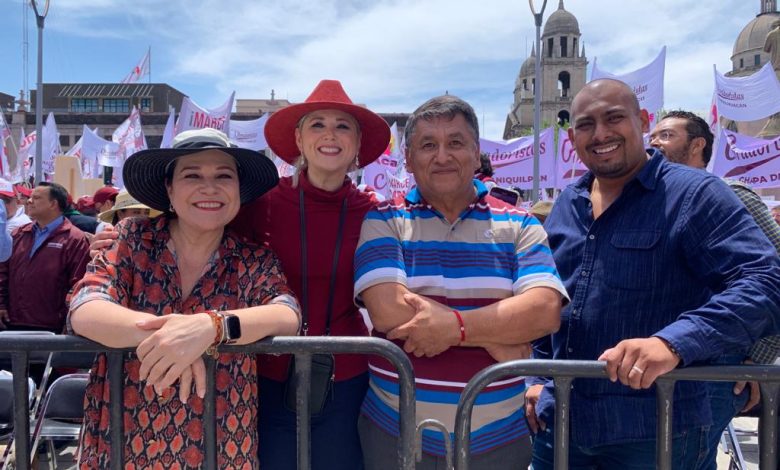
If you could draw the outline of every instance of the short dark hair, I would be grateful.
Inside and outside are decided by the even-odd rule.
[[[492,165],[490,157],[487,153],[480,153],[480,168],[476,172],[476,174],[480,174],[490,178],[494,175],[494,171]]]
[[[452,95],[444,95],[430,99],[417,108],[407,120],[404,133],[404,138],[408,148],[409,146],[418,121],[421,119],[428,121],[441,117],[445,117],[452,120],[456,114],[461,114],[467,122],[477,143],[479,142],[479,136],[478,119],[472,107],[467,102],[456,96]]]
[[[702,153],[702,160],[706,167],[711,158],[713,149],[714,136],[705,120],[699,116],[691,112],[682,110],[673,110],[664,115],[659,122],[669,118],[676,118],[686,120],[686,131],[688,135],[688,142],[695,138],[700,137],[704,138],[705,144]]]
[[[37,186],[44,187],[49,187],[49,195],[50,199],[54,199],[57,201],[60,211],[64,213],[68,206],[68,193],[66,189],[61,185],[56,183],[48,182],[40,182]]]

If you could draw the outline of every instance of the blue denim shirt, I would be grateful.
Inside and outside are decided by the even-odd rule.
[[[590,172],[563,191],[545,224],[555,261],[572,302],[562,310],[561,329],[550,338],[536,342],[534,356],[542,358],[597,360],[601,353],[624,339],[657,336],[667,340],[680,354],[683,365],[705,363],[726,355],[744,355],[758,338],[777,332],[780,321],[780,260],[767,239],[734,194],[720,179],[702,171],[667,162],[659,151],[650,151],[650,159],[617,199],[596,221],[593,217],[589,191],[594,177]],[[639,391],[602,379],[576,379],[573,386],[571,409],[571,438],[574,445],[592,446],[655,438],[656,431],[655,388]],[[703,383],[681,382],[675,387],[674,432],[711,423]],[[528,382],[545,384],[536,412],[549,426],[553,423],[552,381],[535,377]]]

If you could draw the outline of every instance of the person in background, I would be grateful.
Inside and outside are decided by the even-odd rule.
[[[669,161],[704,170],[711,160],[714,137],[707,123],[700,117],[688,111],[676,110],[668,113],[660,120],[649,136],[651,146],[660,150]],[[706,382],[712,407],[713,423],[709,432],[709,453],[705,467],[714,470],[716,466],[717,447],[724,429],[738,412],[749,410],[759,402],[760,396],[758,383],[751,382],[750,393],[744,392],[745,382]],[[725,181],[744,205],[756,223],[772,243],[777,253],[780,254],[780,227],[772,218],[766,206],[759,196],[748,186],[738,181],[726,179]],[[780,351],[780,336],[771,336],[762,339],[754,345],[749,353],[747,363],[773,364],[777,358]],[[726,357],[719,359],[725,363],[733,362],[734,358]],[[745,357],[736,357],[739,361]]]
[[[548,217],[553,206],[553,201],[537,201],[531,208],[531,213],[538,219],[540,223],[544,224],[547,217]]]
[[[494,172],[490,158],[488,154],[484,153],[480,153],[480,166],[475,173],[475,178],[482,182],[489,191],[498,184],[492,179]]]
[[[118,189],[112,186],[105,186],[98,189],[92,197],[96,213],[104,212],[111,209],[115,202],[119,191]]]
[[[771,213],[775,221],[779,226],[780,224],[780,205],[776,205],[778,206],[773,207]]]
[[[18,203],[18,199],[16,191],[13,185],[7,181],[0,179],[0,198],[3,203],[7,217],[6,226],[7,233],[11,235],[15,229],[31,222],[30,218],[25,213],[24,208]]]
[[[27,206],[27,213],[35,221],[16,229],[13,235],[13,249],[10,259],[0,265],[0,329],[19,330],[41,330],[62,333],[68,308],[68,295],[74,285],[83,277],[89,257],[89,247],[85,234],[62,216],[67,204],[67,192],[64,187],[54,183],[41,182],[34,190]]]
[[[135,353],[124,360],[124,436],[123,445],[126,466],[136,468],[199,468],[204,460],[203,412],[206,377],[202,354],[207,353],[216,359],[217,468],[257,469],[257,369],[254,355],[215,352],[220,344],[247,344],[272,335],[294,335],[299,328],[299,307],[287,286],[276,256],[267,248],[243,242],[225,226],[235,217],[241,205],[252,201],[277,184],[278,178],[273,162],[257,152],[231,146],[228,136],[212,128],[178,133],[169,149],[149,149],[131,155],[125,163],[122,176],[128,190],[142,203],[166,214],[152,219],[128,218],[118,224],[119,238],[112,248],[99,254],[90,264],[88,273],[76,287],[69,317],[70,331],[111,347],[135,347]],[[80,469],[110,468],[109,403],[106,356],[100,353],[91,372],[85,400],[85,419]]]
[[[99,232],[103,230],[103,224],[110,224],[115,227],[121,220],[130,217],[140,217],[144,218],[160,216],[160,211],[152,210],[148,206],[141,203],[130,195],[131,194],[125,189],[118,193],[115,204],[109,209],[99,214],[100,223],[96,231]]]

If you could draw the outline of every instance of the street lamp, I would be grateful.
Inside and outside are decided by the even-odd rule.
[[[534,149],[533,172],[533,187],[532,202],[535,203],[539,200],[539,176],[540,134],[541,118],[540,114],[542,81],[541,74],[541,59],[542,55],[541,51],[542,47],[541,40],[541,29],[544,11],[548,0],[544,0],[540,11],[536,12],[534,5],[534,0],[529,0],[529,6],[534,17],[536,28],[536,44],[534,96]]]
[[[42,131],[43,124],[42,111],[43,92],[42,87],[42,64],[43,52],[42,45],[44,22],[49,9],[49,0],[45,0],[43,8],[39,9],[37,0],[29,0],[36,16],[38,32],[38,39],[37,74],[36,97],[36,143],[35,168],[35,184],[39,184],[43,180],[42,154],[43,150],[42,145],[43,144]]]

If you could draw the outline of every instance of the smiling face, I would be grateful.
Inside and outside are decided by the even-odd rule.
[[[411,140],[408,144],[406,165],[409,172],[413,174],[420,192],[427,201],[436,206],[438,201],[454,202],[458,205],[469,204],[474,197],[473,180],[475,172],[480,166],[479,146],[463,114],[457,113],[451,118],[444,116],[437,117],[430,120],[421,119],[417,122]]]
[[[569,131],[569,137],[583,163],[600,179],[624,182],[631,178],[647,162],[647,155],[644,149],[643,132],[647,131],[649,122],[646,111],[640,110],[632,91],[623,83],[611,80],[597,80],[586,85],[575,98],[572,106],[573,124]]]
[[[705,166],[701,153],[704,146],[705,141],[703,137],[693,137],[692,139],[687,130],[687,120],[681,118],[672,117],[661,120],[653,130],[650,136],[650,145],[662,151],[669,161],[698,168],[704,168]]]
[[[167,188],[171,204],[180,221],[188,226],[205,231],[221,230],[237,215],[240,205],[239,180],[236,163],[233,157],[218,150],[207,150],[179,158],[176,162],[171,181]]]
[[[295,132],[296,143],[301,154],[306,159],[310,174],[314,173],[325,176],[340,174],[342,179],[346,174],[355,160],[360,146],[360,130],[357,122],[351,114],[337,110],[317,110],[305,115]]]

